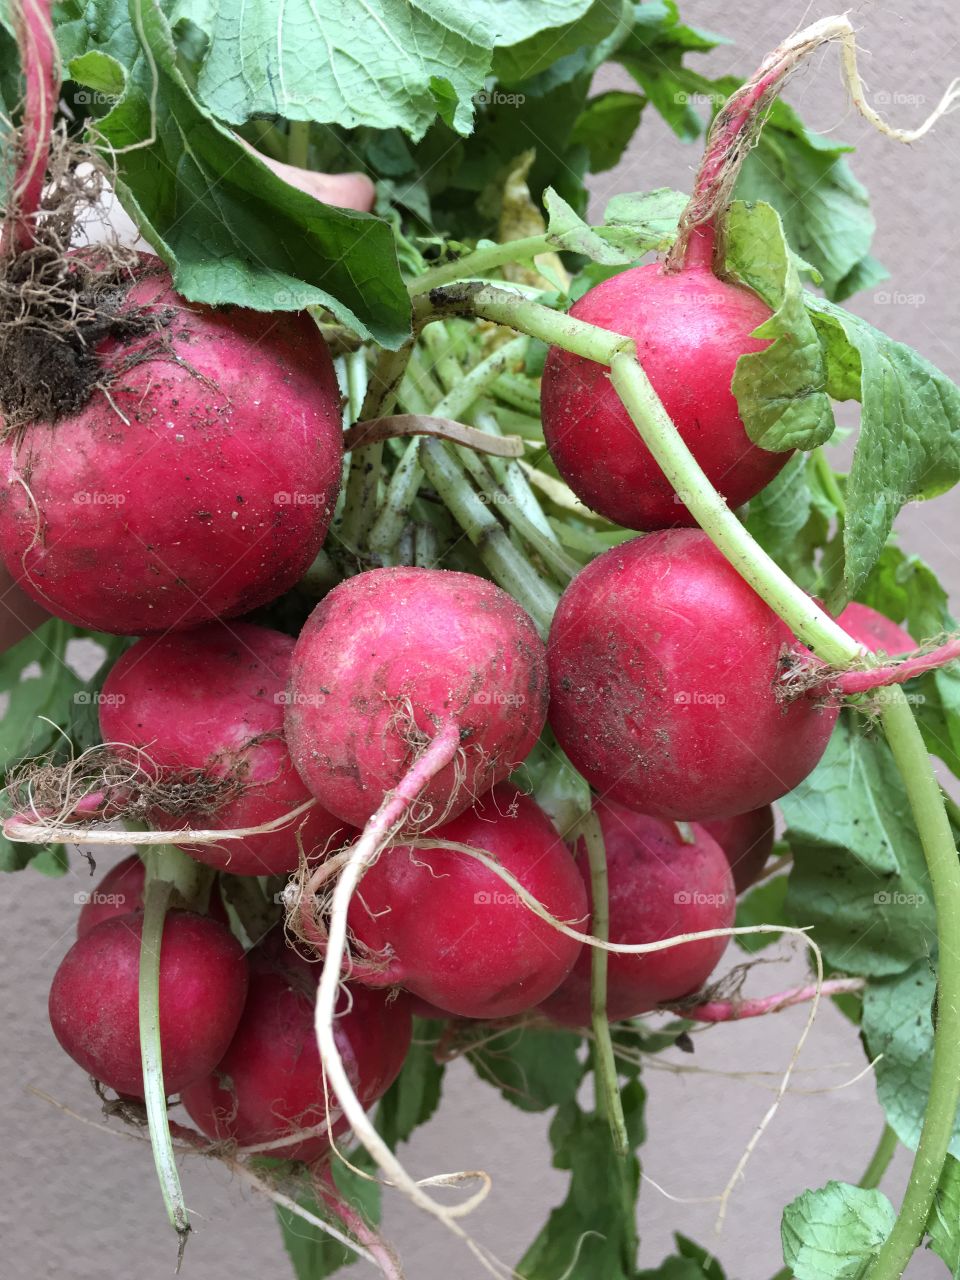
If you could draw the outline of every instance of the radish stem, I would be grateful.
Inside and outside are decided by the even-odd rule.
[[[0,250],[4,254],[14,254],[30,249],[35,241],[34,219],[41,201],[59,86],[59,78],[52,24],[50,0],[22,0],[14,9],[26,89],[23,116],[23,131],[20,162],[16,173],[11,215],[4,225]]]
[[[144,1096],[154,1161],[168,1218],[178,1237],[178,1271],[182,1260],[188,1234],[191,1230],[171,1138],[164,1085],[160,1036],[160,958],[165,917],[174,887],[173,883],[163,878],[158,866],[163,850],[154,850],[149,856],[144,894],[144,912],[142,925],[138,985],[139,1025]]]
[[[607,1010],[608,952],[597,946],[591,954],[591,1020],[594,1039],[594,1059],[598,1090],[597,1105],[609,1122],[615,1151],[623,1161],[630,1155],[630,1148],[621,1101]],[[596,815],[592,811],[582,818],[580,825],[589,863],[593,904],[591,927],[593,936],[605,942],[609,940],[609,899],[606,855],[602,831]]]

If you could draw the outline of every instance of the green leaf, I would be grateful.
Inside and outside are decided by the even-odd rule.
[[[739,199],[768,202],[779,211],[790,246],[821,272],[826,296],[838,301],[884,277],[887,272],[868,254],[875,227],[866,191],[850,171],[844,156],[851,148],[810,131],[787,104],[779,99],[773,104],[756,145],[748,154],[734,192]],[[730,93],[740,82],[729,77],[714,84],[721,92]]]
[[[328,1234],[287,1209],[277,1205],[276,1213],[284,1245],[297,1280],[322,1280],[357,1260],[357,1253],[338,1242]],[[360,1177],[341,1161],[335,1159],[330,1165],[337,1188],[346,1203],[373,1225],[378,1224],[380,1216],[380,1186],[376,1179]],[[305,1197],[298,1201],[307,1211],[321,1218],[330,1217],[342,1231],[342,1226],[325,1207],[319,1207],[315,1201]],[[365,1152],[353,1152],[350,1158],[353,1164],[371,1171],[372,1166]]]
[[[635,1273],[634,1215],[640,1168],[632,1155],[624,1166],[613,1156],[609,1125],[605,1117],[581,1111],[573,1098],[560,1106],[550,1129],[554,1166],[571,1171],[569,1191],[564,1203],[552,1211],[548,1221],[517,1267],[518,1274],[528,1280],[556,1280],[557,1276],[601,1277],[605,1280],[633,1280]],[[625,1085],[621,1094],[630,1135],[637,1142],[642,1129],[644,1091],[637,1080]]]
[[[616,27],[618,20],[617,6],[606,0],[540,0],[536,5],[520,3],[505,5],[497,0],[472,0],[470,11],[481,31],[495,32],[496,47],[493,60],[493,71],[500,81],[511,86],[536,75],[580,48],[598,45]]]
[[[888,1198],[877,1190],[868,1190],[832,1180],[822,1188],[805,1192],[787,1206],[784,1211],[781,1230],[784,1260],[796,1280],[858,1280],[887,1237],[896,1219],[896,1214]]]
[[[800,585],[812,593],[820,592],[822,566],[818,565],[818,555],[828,543],[832,521],[836,516],[836,509],[820,485],[813,459],[799,453],[791,458],[775,478],[749,502],[745,523],[751,534],[777,563]]]
[[[578,1034],[564,1031],[519,1027],[492,1038],[487,1031],[480,1046],[468,1051],[468,1056],[479,1077],[496,1087],[507,1101],[524,1111],[538,1112],[565,1102],[575,1095],[585,1069],[578,1054],[583,1041]]]
[[[740,355],[731,384],[750,440],[768,450],[811,449],[830,438],[836,426],[826,390],[826,367],[818,333],[806,309],[799,274],[790,254],[778,213],[768,204],[747,205],[737,200],[730,208],[726,223],[726,265],[733,275],[765,299],[775,313],[755,330],[753,336],[772,340],[766,350]]]
[[[901,973],[935,945],[935,918],[924,857],[901,778],[884,739],[853,711],[843,712],[821,762],[802,784],[778,802],[787,824],[786,840],[795,855],[787,896],[787,910],[794,924],[814,927],[814,936],[828,962],[840,971],[871,976]]]
[[[650,251],[662,252],[674,242],[679,218],[687,202],[686,195],[668,188],[660,188],[648,193],[622,193],[610,199],[604,211],[603,238],[629,255],[631,261]]]
[[[674,1238],[678,1253],[681,1257],[695,1261],[699,1266],[701,1274],[708,1280],[725,1280],[725,1273],[718,1260],[700,1245],[679,1233],[675,1233]]]
[[[786,900],[788,881],[787,875],[778,875],[751,889],[738,901],[735,923],[737,928],[766,924],[778,924],[791,925],[792,921],[786,911]],[[758,933],[738,936],[734,939],[741,950],[752,954],[781,941],[783,935]]]
[[[188,21],[208,36],[207,52],[199,71],[197,94],[211,113],[235,126],[257,116],[382,129],[398,126],[419,139],[435,118],[446,90],[452,95],[452,122],[459,133],[469,132],[473,113],[472,95],[480,90],[490,67],[492,48],[490,31],[474,12],[440,0],[423,0],[415,6],[403,0],[340,0],[334,5],[311,5],[305,0],[287,0],[280,23],[270,6],[221,7],[202,0],[178,0],[173,23]]]
[[[417,1019],[415,1023],[416,1033],[400,1074],[379,1103],[376,1119],[377,1129],[392,1148],[402,1141],[407,1141],[416,1127],[426,1122],[434,1113],[440,1101],[444,1066],[433,1057],[432,1045],[440,1033],[441,1023]]]
[[[393,349],[401,344],[409,331],[410,313],[391,228],[379,218],[323,204],[286,184],[201,107],[179,70],[170,30],[158,6],[142,7],[132,0],[133,27],[123,21],[126,6],[112,0],[99,8],[99,22],[89,34],[90,49],[108,48],[122,55],[113,74],[120,76],[122,57],[129,58],[124,97],[97,122],[100,133],[121,152],[118,194],[143,234],[171,268],[177,289],[189,300],[214,304],[233,303],[261,310],[298,310],[310,305],[327,306],[343,323]],[[143,38],[156,65],[157,85],[146,59],[118,47],[142,19]],[[151,134],[151,95],[157,94],[156,137],[152,145],[141,145]],[[105,79],[105,52],[96,59],[95,79]],[[90,65],[89,53],[70,64],[75,73]]]
[[[927,1227],[929,1238],[928,1246],[943,1260],[951,1274],[952,1280],[957,1280],[960,1275],[960,1161],[949,1155],[946,1160]]]
[[[897,514],[905,503],[940,495],[960,479],[960,390],[943,374],[912,349],[887,337],[863,320],[826,301],[807,294],[807,303],[834,368],[850,370],[859,365],[858,387],[853,387],[849,373],[828,389],[835,398],[852,391],[862,404],[860,431],[846,488],[847,510],[845,533],[845,587],[850,596],[857,594],[880,555]]]
[[[703,121],[694,104],[701,100],[696,95],[698,87],[706,83],[700,77],[691,77],[683,63],[684,55],[689,52],[706,52],[725,42],[724,38],[680,23],[675,0],[633,5],[633,27],[613,55],[642,87],[650,102],[680,139],[690,142],[703,131]]]
[[[646,99],[640,95],[614,90],[590,99],[576,122],[571,136],[574,143],[585,145],[589,152],[591,173],[606,172],[617,164],[638,126]]]
[[[884,1109],[888,1122],[900,1141],[911,1150],[916,1150],[929,1093],[932,1062],[936,991],[936,976],[930,959],[920,959],[906,972],[894,977],[870,983],[864,995],[862,1025],[867,1050],[871,1058],[883,1054],[875,1067],[877,1097]],[[950,1148],[951,1155],[960,1158],[960,1126],[955,1122]]]

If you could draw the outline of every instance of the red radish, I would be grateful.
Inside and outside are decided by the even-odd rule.
[[[291,755],[307,786],[325,808],[347,822],[362,827],[404,775],[426,740],[435,739],[443,726],[453,726],[460,743],[453,742],[447,761],[420,790],[420,806],[432,806],[435,815],[457,815],[522,761],[535,744],[543,725],[547,699],[544,648],[530,618],[512,598],[491,582],[469,574],[420,568],[392,567],[367,571],[336,586],[310,615],[294,651],[285,729]]]
[[[635,340],[638,359],[680,433],[712,483],[734,508],[746,502],[774,478],[790,457],[790,452],[767,452],[749,441],[730,385],[739,355],[764,349],[769,341],[750,336],[772,314],[764,302],[749,289],[717,278],[706,261],[692,259],[671,273],[659,262],[629,269],[595,286],[571,308],[570,316]],[[647,449],[609,379],[609,368],[553,346],[548,353],[541,389],[542,420],[548,449],[563,478],[587,506],[626,528],[649,530],[696,523]]]
[[[128,1096],[143,1097],[138,1010],[138,984],[142,912],[106,920],[77,939],[60,964],[49,993],[49,1015],[55,1036],[66,1052],[86,1071],[117,1092]],[[224,926],[207,917],[177,910],[165,916],[160,959],[160,1040],[166,1094],[173,1094],[211,1070],[220,1061],[238,1025],[247,992],[247,965],[241,946]]]
[[[351,904],[349,922],[354,938],[372,953],[371,963],[358,969],[359,981],[402,986],[437,1008],[464,1017],[503,1018],[534,1007],[559,985],[575,962],[582,945],[537,917],[502,878],[469,855],[453,850],[400,845],[387,849],[365,875]],[[587,921],[586,895],[572,855],[547,817],[533,801],[508,784],[501,784],[466,813],[429,833],[428,841],[450,841],[486,852],[557,919],[583,931]]]
[[[314,1003],[319,969],[296,960],[275,960],[256,954],[252,958],[250,990],[244,1013],[232,1042],[216,1069],[184,1090],[181,1098],[194,1123],[209,1137],[251,1146],[325,1124],[328,1115],[323,1076],[314,1029]],[[353,986],[342,993],[334,1034],[356,1092],[365,1107],[380,1098],[399,1073],[410,1044],[412,1023],[406,998]],[[326,1133],[277,1148],[271,1154],[284,1159],[315,1160],[330,1148]],[[333,1098],[330,1117],[335,1135],[347,1128]]]
[[[173,830],[186,826],[225,828],[255,827],[281,817],[312,798],[292,764],[283,736],[283,712],[294,641],[282,633],[244,622],[230,625],[213,624],[188,632],[141,639],[122,655],[106,677],[99,709],[103,741],[141,749],[162,769],[204,770],[212,778],[238,777],[243,793],[210,813],[196,812],[186,816],[152,815],[161,828]],[[243,876],[290,872],[299,865],[298,830],[307,854],[317,853],[353,834],[317,804],[284,829],[212,845],[188,845],[186,851],[205,863]]]
[[[856,640],[875,653],[882,652],[892,656],[914,651],[916,647],[914,640],[908,632],[878,611],[858,602],[850,602],[837,618],[838,623]]]
[[[766,806],[727,818],[701,822],[702,826],[717,842],[725,853],[732,871],[737,893],[742,893],[755,882],[770,856],[773,847],[775,822],[772,806]]]
[[[686,843],[675,824],[604,802],[595,806],[604,838],[609,884],[609,941],[626,944],[650,943],[681,934],[732,927],[735,914],[735,890],[730,868],[722,849],[703,827],[691,824],[692,843]],[[677,1000],[698,990],[712,973],[727,946],[726,936],[686,943],[660,951],[636,955],[608,954],[607,1015],[613,1022],[648,1011],[661,1003]],[[542,1008],[551,1018],[568,1026],[587,1026],[591,1020],[591,948],[585,946],[570,976]],[[592,904],[588,858],[581,842],[576,857]]]
[[[143,908],[143,894],[146,870],[142,859],[136,853],[122,860],[107,872],[90,894],[86,895],[77,920],[77,936],[82,937],[105,920],[117,916],[126,915]],[[228,918],[217,883],[211,889],[207,914],[224,925],[228,925]]]
[[[783,700],[783,661],[796,643],[789,630],[700,531],[674,529],[631,541],[602,554],[576,576],[560,600],[547,645],[551,687],[550,723],[563,750],[603,796],[652,815],[686,820],[714,819],[756,809],[787,793],[811,772],[823,754],[838,713],[836,706],[822,705],[812,692]]]
[[[294,585],[312,562],[326,534],[339,484],[342,452],[339,393],[331,359],[314,323],[307,315],[274,315],[233,308],[221,312],[187,302],[173,290],[169,274],[159,259],[141,254],[110,313],[114,333],[121,333],[124,317],[144,313],[155,320],[144,333],[102,337],[93,349],[95,367],[86,393],[54,415],[0,433],[0,554],[18,585],[52,613],[74,623],[109,632],[137,634],[192,626],[213,618],[241,614],[272,600]],[[64,275],[78,267],[67,258]]]

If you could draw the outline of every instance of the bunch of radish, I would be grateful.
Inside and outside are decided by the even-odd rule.
[[[67,786],[62,803],[18,812],[10,830],[98,836],[119,817],[140,850],[110,869],[78,916],[77,938],[54,974],[48,1011],[57,1040],[80,1067],[132,1107],[183,1103],[198,1148],[276,1157],[324,1171],[350,1129],[417,1200],[365,1113],[397,1080],[412,1042],[412,1015],[588,1029],[664,1008],[694,1009],[721,960],[734,925],[736,897],[762,876],[774,847],[774,804],[810,775],[826,751],[842,700],[945,662],[950,651],[846,675],[818,662],[706,532],[653,457],[603,365],[554,344],[542,380],[543,433],[556,468],[585,505],[640,535],[604,551],[568,582],[547,632],[508,591],[482,575],[409,563],[373,566],[357,557],[293,637],[255,614],[303,581],[334,519],[343,455],[341,396],[330,354],[311,315],[273,315],[187,303],[158,258],[70,249],[58,260],[57,313],[92,295],[92,309],[60,334],[60,377],[39,399],[0,389],[0,554],[14,581],[55,616],[86,628],[138,637],[108,671],[100,700],[102,777]],[[772,312],[755,293],[718,275],[717,152],[710,153],[671,257],[612,276],[572,307],[573,319],[623,336],[701,470],[731,508],[754,498],[789,460],[749,441],[730,384],[739,358],[768,345],[756,332]],[[590,811],[562,832],[517,779],[533,749],[555,739],[589,787]],[[52,261],[32,174],[48,142],[37,130],[26,138],[19,206],[3,228],[7,259]],[[838,621],[863,648],[893,658],[913,649],[911,637],[866,607],[852,604]],[[158,973],[152,986],[143,976],[151,946]],[[743,110],[759,111],[768,83]]]

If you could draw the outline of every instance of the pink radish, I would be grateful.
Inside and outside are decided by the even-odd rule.
[[[639,361],[675,424],[711,482],[733,507],[743,504],[773,479],[789,459],[790,452],[770,452],[753,445],[747,437],[730,384],[739,355],[766,348],[768,341],[750,336],[772,314],[764,302],[749,289],[717,278],[711,268],[708,251],[698,246],[676,271],[657,263],[629,269],[595,286],[570,309],[573,317],[634,339]],[[543,376],[541,399],[544,432],[549,451],[563,478],[586,505],[618,524],[641,531],[695,523],[640,437],[610,380],[607,367],[553,346],[549,352]]]
[[[140,912],[108,919],[77,939],[57,969],[49,995],[49,1014],[54,1033],[64,1050],[88,1073],[117,1092],[131,1097],[143,1097],[138,1005],[138,982],[143,916]],[[160,1036],[165,1091],[171,1095],[211,1070],[223,1056],[239,1022],[247,992],[247,965],[240,945],[224,926],[207,917],[175,910],[165,918],[160,959]]]
[[[385,851],[365,875],[351,905],[349,922],[354,937],[370,955],[356,972],[360,982],[402,986],[437,1009],[467,1017],[496,1018],[510,1016],[535,1006],[560,984],[576,960],[581,945],[535,915],[500,875],[458,850],[397,844]],[[466,813],[430,832],[427,843],[448,841],[483,851],[557,919],[582,931],[587,925],[587,902],[581,878],[568,849],[540,807],[509,784],[500,784]]]
[[[230,1046],[216,1068],[184,1090],[181,1098],[192,1120],[209,1138],[247,1145],[267,1143],[305,1129],[324,1126],[329,1118],[334,1136],[341,1134],[346,1127],[332,1099],[329,1112],[313,1024],[318,970],[292,956],[275,958],[256,952],[252,955],[250,991],[244,1013]],[[405,996],[389,996],[354,986],[343,992],[335,1033],[359,1098],[366,1107],[381,1097],[399,1073],[411,1040],[411,1019]],[[282,1159],[313,1161],[329,1150],[329,1137],[324,1132],[265,1152]]]
[[[603,796],[652,815],[686,820],[715,819],[759,808],[791,790],[814,768],[825,749],[838,712],[812,692],[789,698],[782,678],[795,642],[787,628],[700,531],[674,529],[631,541],[600,555],[575,578],[562,596],[547,643],[551,686],[550,723],[568,757]]]
[[[774,841],[774,814],[771,806],[767,805],[760,808],[730,817],[709,821],[705,820],[700,824],[718,843],[728,859],[733,875],[737,894],[742,893],[755,882],[770,856]]]
[[[626,944],[650,943],[681,934],[732,927],[735,913],[735,890],[728,861],[716,841],[701,826],[690,825],[691,842],[686,842],[674,824],[605,802],[595,805],[604,839],[608,872],[610,942]],[[689,942],[647,954],[624,955],[611,952],[608,957],[607,1015],[612,1022],[649,1011],[660,1003],[677,1000],[698,990],[715,969],[728,943],[726,936]],[[585,946],[570,976],[541,1007],[552,1019],[570,1026],[589,1026],[591,1018],[591,948]],[[590,874],[585,850],[578,846],[577,859],[591,903]]]
[[[544,647],[529,617],[511,597],[486,579],[449,571],[402,567],[371,570],[340,584],[317,606],[304,628],[294,652],[285,727],[290,753],[307,786],[325,808],[348,823],[362,827],[408,770],[419,749],[445,726],[451,735],[447,761],[419,790],[419,805],[432,807],[434,817],[457,815],[522,761],[535,744],[544,723],[547,696]]]

